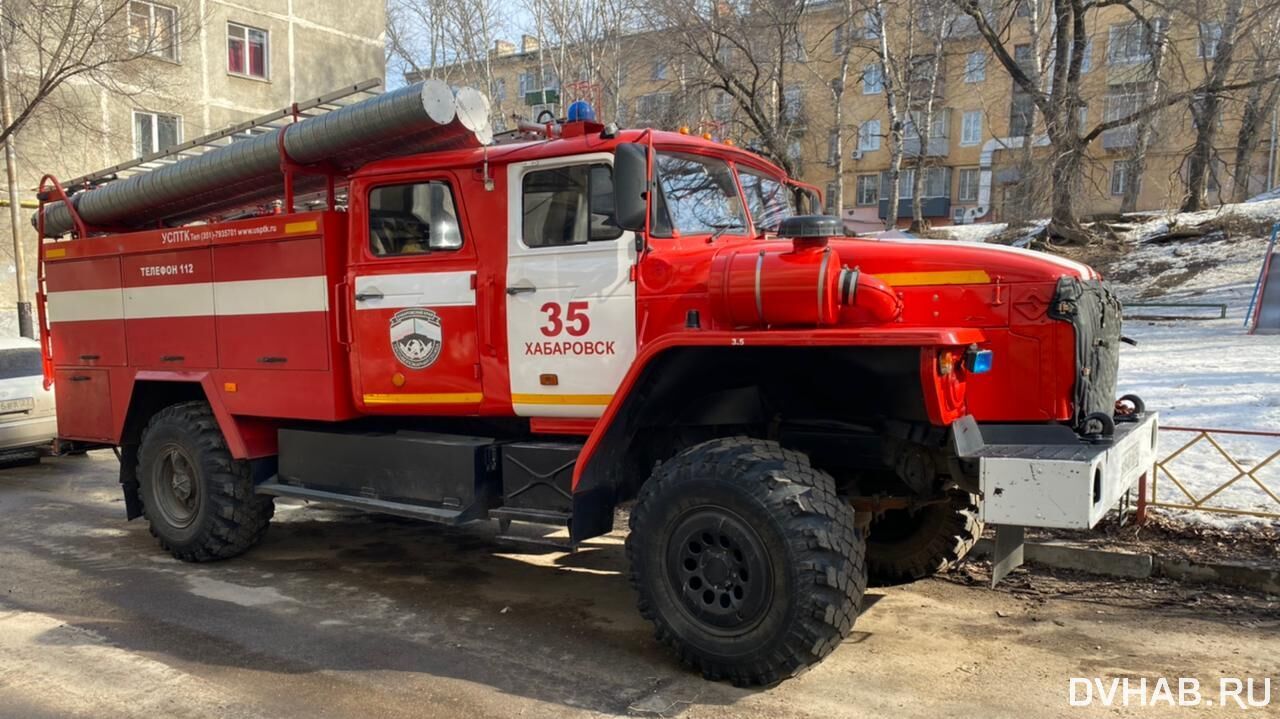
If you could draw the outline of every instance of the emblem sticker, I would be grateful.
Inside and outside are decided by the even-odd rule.
[[[402,364],[411,369],[423,369],[432,365],[439,357],[443,344],[440,318],[434,311],[423,308],[410,308],[399,311],[391,317],[389,332],[392,350],[396,357]]]

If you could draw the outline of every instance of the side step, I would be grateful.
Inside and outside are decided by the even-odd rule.
[[[457,525],[470,520],[464,516],[464,511],[391,501],[283,484],[273,480],[256,486],[256,493],[322,502],[369,511],[452,525]]]
[[[489,511],[489,516],[499,522],[499,532],[497,539],[512,543],[553,549],[572,553],[576,551],[577,545],[569,540],[524,535],[511,533],[511,524],[515,522],[548,526],[568,527],[571,517],[569,513],[550,510],[510,507],[499,507]]]

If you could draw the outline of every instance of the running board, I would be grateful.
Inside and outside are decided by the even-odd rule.
[[[333,504],[368,511],[452,525],[457,525],[470,520],[462,510],[447,509],[371,498],[284,484],[274,481],[270,481],[256,486],[257,493]]]

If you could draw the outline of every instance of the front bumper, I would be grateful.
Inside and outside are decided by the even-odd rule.
[[[978,425],[969,418],[954,430],[958,456],[978,463],[983,519],[987,524],[1088,530],[1097,524],[1143,476],[1153,470],[1158,436],[1158,414],[1148,411],[1136,421],[1118,423],[1110,442],[1093,444],[1080,439],[1066,427],[1055,425]]]

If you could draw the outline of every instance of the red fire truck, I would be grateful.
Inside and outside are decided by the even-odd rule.
[[[82,183],[70,196],[49,179],[37,225],[62,212],[71,230],[43,229],[40,322],[62,441],[119,448],[127,518],[145,517],[161,546],[182,560],[203,562],[236,556],[263,538],[277,497],[299,498],[450,524],[482,520],[560,525],[575,544],[613,530],[616,507],[631,506],[627,553],[641,612],[685,663],[709,677],[746,684],[775,682],[820,661],[850,632],[867,582],[899,582],[927,576],[961,559],[987,524],[997,526],[997,575],[1020,563],[1022,527],[1091,528],[1152,465],[1157,419],[1135,398],[1115,398],[1120,307],[1097,273],[1076,262],[1025,250],[964,243],[847,238],[837,219],[803,214],[818,195],[754,152],[687,134],[614,128],[586,120],[548,124],[489,144],[400,153],[353,167],[295,160],[284,141],[313,119],[279,131],[272,191],[289,195],[282,212],[224,219],[236,199],[230,188],[100,223],[87,217],[93,195],[109,201],[112,182]],[[292,185],[314,175],[329,183],[322,209],[295,212]]]

